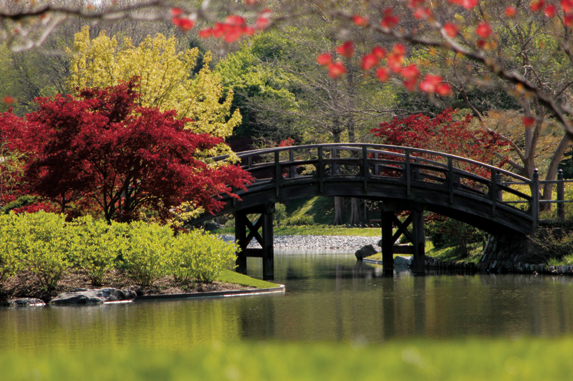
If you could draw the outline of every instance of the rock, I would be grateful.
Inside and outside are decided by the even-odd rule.
[[[43,300],[34,298],[22,298],[13,300],[7,302],[7,306],[14,307],[43,307],[45,306],[45,302]]]
[[[358,260],[360,260],[366,257],[371,256],[377,253],[376,248],[375,250],[372,244],[364,246],[363,247],[355,252],[355,255]]]
[[[411,263],[411,258],[401,256],[397,256],[395,257],[394,258],[394,266],[401,266],[405,267],[410,265]]]
[[[105,302],[117,301],[132,300],[136,297],[136,292],[129,290],[123,290],[112,288],[105,288],[101,289],[63,293],[50,301],[50,305],[77,305],[102,304]]]

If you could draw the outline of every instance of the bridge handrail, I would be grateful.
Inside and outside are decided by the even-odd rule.
[[[366,147],[372,149],[370,153],[394,154],[393,156],[401,157],[405,158],[407,156],[398,152],[384,151],[379,150],[400,150],[425,154],[435,155],[471,164],[477,165],[514,178],[531,186],[533,180],[527,178],[504,169],[485,163],[455,155],[436,151],[410,147],[380,144],[364,143],[327,143],[325,144],[318,144],[295,146],[277,147],[266,149],[261,149],[239,152],[236,154],[238,158],[245,158],[251,156],[257,156],[261,154],[269,154],[278,152],[294,150],[311,149],[320,147],[325,148],[333,148],[358,150],[358,148]],[[230,157],[228,155],[210,158],[215,161],[220,161]],[[443,163],[436,162],[434,163],[443,165]]]

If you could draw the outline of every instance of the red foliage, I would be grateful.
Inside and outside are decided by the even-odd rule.
[[[501,167],[507,162],[506,152],[510,144],[502,136],[492,131],[472,130],[468,127],[472,117],[469,113],[460,121],[454,121],[453,117],[455,113],[452,109],[448,109],[433,119],[422,114],[413,115],[403,119],[394,118],[390,123],[381,123],[380,127],[371,131],[376,136],[382,138],[385,144],[403,146],[431,150],[462,156],[467,158]],[[483,176],[490,176],[478,167],[467,165],[464,169]]]
[[[214,37],[217,38],[223,38],[228,43],[234,42],[244,35],[249,36],[254,35],[259,30],[266,30],[271,24],[271,12],[268,8],[260,12],[254,26],[247,25],[246,21],[243,17],[236,15],[231,15],[226,18],[225,22],[218,22],[211,28],[202,29],[199,33],[200,38]],[[254,5],[257,1],[251,1],[251,4],[246,5]],[[175,19],[173,21],[175,24]]]
[[[195,157],[197,151],[209,149],[224,142],[207,134],[196,134],[183,128],[187,120],[177,119],[175,111],[162,112],[155,108],[136,107],[138,95],[131,81],[112,88],[83,90],[79,99],[58,95],[53,98],[38,98],[39,110],[28,115],[24,125],[13,133],[9,143],[30,154],[26,167],[26,178],[33,192],[57,202],[64,210],[71,201],[85,207],[95,204],[108,220],[133,220],[141,208],[156,210],[161,218],[168,217],[170,209],[184,201],[190,201],[208,211],[218,211],[223,205],[212,196],[228,194],[234,197],[233,188],[245,189],[251,175],[236,166],[211,167]],[[3,115],[3,122],[16,117]]]
[[[336,48],[336,52],[341,55],[347,58],[351,58],[353,56],[354,52],[354,43],[351,41],[346,41],[340,46]]]

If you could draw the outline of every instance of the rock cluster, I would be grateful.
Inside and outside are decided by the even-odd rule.
[[[50,305],[60,306],[65,305],[77,305],[98,304],[102,304],[106,302],[125,301],[136,299],[136,292],[129,290],[123,290],[112,288],[104,288],[102,289],[93,289],[91,290],[83,289],[72,292],[64,293],[59,295],[50,301]]]

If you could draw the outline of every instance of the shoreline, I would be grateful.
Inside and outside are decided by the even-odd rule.
[[[342,254],[353,253],[364,246],[371,244],[380,251],[381,250],[377,245],[381,238],[369,236],[347,236],[305,235],[275,235],[273,245],[275,254]],[[227,242],[233,242],[235,239],[234,235],[228,234],[222,234],[217,236]],[[253,240],[248,247],[251,248],[261,248],[257,241]]]

